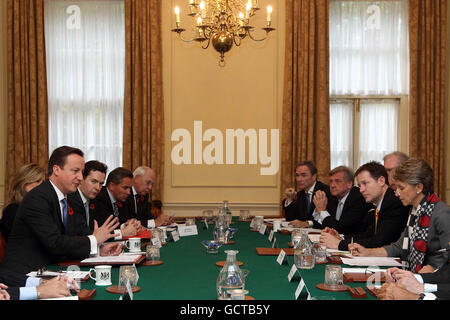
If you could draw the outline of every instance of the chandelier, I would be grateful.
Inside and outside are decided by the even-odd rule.
[[[207,49],[211,43],[215,50],[220,53],[220,58],[219,65],[223,67],[225,63],[224,55],[235,45],[240,46],[243,39],[247,37],[254,41],[263,41],[268,37],[269,33],[276,29],[271,27],[272,13],[272,6],[267,6],[267,11],[266,26],[261,29],[266,32],[264,38],[256,38],[253,34],[255,28],[251,24],[251,18],[257,14],[258,9],[258,0],[206,0],[202,1],[196,0],[189,0],[189,12],[187,15],[194,19],[195,27],[193,28],[194,34],[191,39],[184,39],[182,33],[187,30],[181,27],[180,10],[179,6],[175,6],[176,26],[172,31],[178,34],[181,40],[185,42],[196,42],[200,43],[203,49]]]

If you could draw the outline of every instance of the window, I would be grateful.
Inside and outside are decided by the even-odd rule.
[[[82,1],[46,0],[45,5],[45,25],[49,112],[49,152],[62,145],[77,147],[84,151],[86,161],[95,159],[104,162],[112,169],[122,165],[123,110],[125,74],[125,38],[124,5],[123,0],[101,1]]]
[[[402,109],[407,108],[409,88],[409,49],[408,4],[406,0],[368,2],[370,1],[351,1],[331,0],[330,5],[330,123],[331,167],[346,165],[355,169],[370,160],[382,161],[383,155],[400,149],[400,116],[405,113]]]

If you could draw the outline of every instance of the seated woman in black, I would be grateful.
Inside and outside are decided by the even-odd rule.
[[[33,163],[21,167],[12,180],[9,195],[9,204],[4,209],[2,218],[0,221],[0,230],[6,242],[12,229],[14,220],[19,206],[22,201],[25,194],[43,182],[45,178],[45,170],[38,165]]]

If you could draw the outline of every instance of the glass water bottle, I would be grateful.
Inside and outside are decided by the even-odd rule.
[[[245,279],[244,275],[240,269],[237,264],[236,256],[239,251],[235,250],[226,250],[225,252],[227,255],[226,263],[220,272],[216,282],[217,288],[218,298],[219,300],[230,299],[231,297],[227,290],[244,289],[245,285]]]
[[[314,268],[315,264],[315,257],[313,245],[309,239],[308,235],[308,231],[301,229],[301,235],[300,239],[296,244],[294,248],[294,263],[298,269],[310,269]]]

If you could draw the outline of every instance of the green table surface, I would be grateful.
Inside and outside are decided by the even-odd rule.
[[[287,256],[287,263],[280,266],[276,260],[277,256],[258,256],[255,247],[271,247],[267,232],[265,236],[257,232],[250,232],[249,222],[238,222],[235,217],[233,227],[238,229],[233,238],[234,244],[221,246],[218,254],[208,254],[201,243],[202,240],[211,240],[213,236],[213,227],[211,223],[208,230],[203,229],[204,224],[197,221],[198,235],[182,237],[176,242],[171,241],[160,249],[161,260],[165,263],[158,266],[137,266],[139,277],[138,285],[142,290],[134,294],[134,300],[217,300],[216,281],[221,269],[215,263],[226,259],[225,249],[238,250],[237,259],[245,264],[240,268],[250,270],[245,283],[245,289],[249,291],[248,295],[258,300],[295,300],[295,292],[301,279],[298,273],[290,283],[287,278],[294,261],[292,256]],[[315,266],[312,270],[299,270],[311,297],[332,297],[336,300],[352,300],[349,292],[328,292],[316,288],[317,283],[324,283],[325,264]],[[121,295],[108,293],[105,286],[96,286],[94,280],[90,280],[81,284],[81,288],[90,290],[96,287],[97,293],[93,300],[118,300]],[[277,239],[278,247],[287,248],[290,241],[290,235],[275,233]],[[118,285],[119,266],[112,266],[112,285]],[[362,300],[372,300],[376,299],[365,289],[365,283],[348,283],[353,287],[361,286],[367,292],[367,298]],[[304,288],[299,299],[306,299],[307,293]],[[53,270],[58,267],[50,266],[48,270]],[[89,267],[81,267],[81,270],[89,270]]]

